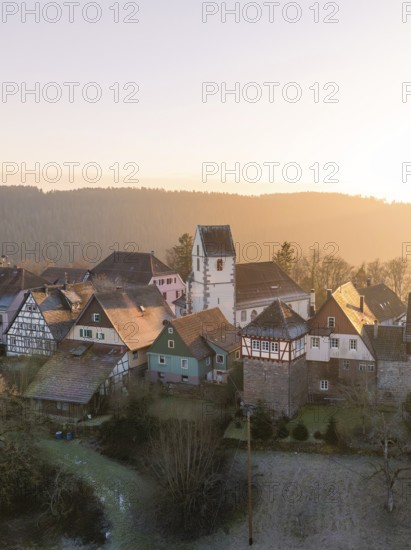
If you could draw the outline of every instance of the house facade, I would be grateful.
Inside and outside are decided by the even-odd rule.
[[[368,334],[364,329],[365,325],[374,325],[375,317],[365,302],[364,296],[360,295],[351,282],[341,285],[333,294],[329,291],[327,300],[315,315],[309,322],[310,329],[307,346],[307,357],[309,377],[309,395],[311,400],[318,401],[337,399],[342,385],[353,384],[366,380],[370,387],[375,387],[377,379],[377,371],[376,358]]]
[[[285,303],[277,299],[241,331],[242,338],[241,349],[244,373],[244,402],[256,405],[259,401],[263,401],[267,407],[277,413],[291,417],[307,402],[308,388],[308,377],[306,357],[306,336],[308,332],[307,322]]]
[[[240,343],[236,328],[230,324],[218,308],[213,308],[172,320],[165,327],[153,344],[148,352],[148,379],[153,382],[159,381],[163,383],[200,385],[203,381],[225,383],[231,368],[234,366],[234,362],[240,360]]]
[[[96,292],[67,335],[67,339],[77,341],[105,344],[113,346],[125,346],[128,351],[128,362],[133,374],[143,374],[147,366],[147,350],[163,329],[163,323],[174,319],[173,313],[157,287],[153,285],[136,285],[125,290],[116,290]]]

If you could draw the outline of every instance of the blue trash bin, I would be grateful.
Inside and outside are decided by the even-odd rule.
[[[62,431],[58,431],[55,433],[55,437],[58,441],[59,440],[63,439],[63,433]]]
[[[67,441],[71,441],[73,438],[73,434],[70,432],[68,432],[66,436]]]

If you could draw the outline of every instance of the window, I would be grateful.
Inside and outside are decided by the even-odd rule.
[[[367,368],[367,365],[364,363],[360,363],[359,366],[359,371],[362,372],[366,372]]]
[[[176,284],[176,277],[174,277],[174,284]]]
[[[325,391],[327,391],[329,388],[328,380],[321,380],[320,383],[320,390]]]
[[[240,359],[240,352],[239,350],[235,352],[235,359],[238,360]]]
[[[256,310],[254,310],[251,312],[251,316],[250,317],[252,322],[255,318],[256,318],[258,314]]]
[[[169,326],[168,331],[169,334],[173,334],[174,331],[172,327],[170,327]]]
[[[224,356],[220,354],[217,354],[216,356],[216,360],[217,364],[224,364]]]
[[[271,352],[274,353],[278,353],[279,349],[279,343],[277,342],[271,342]]]
[[[223,271],[223,261],[222,259],[218,259],[217,262],[217,271]]]
[[[182,375],[181,380],[184,383],[188,383],[188,376],[186,375]]]
[[[165,292],[162,293],[164,299],[167,300],[167,293]]]
[[[375,365],[373,364],[368,364],[368,371],[370,372],[374,372],[375,370]]]
[[[350,361],[348,360],[343,360],[343,368],[344,370],[348,370],[350,367]]]
[[[172,284],[172,280],[173,282],[172,278],[167,278],[167,283],[168,285]]]
[[[160,355],[158,358],[158,363],[162,365],[165,365],[166,364],[166,360],[165,356]]]
[[[303,348],[304,350],[304,338],[300,338],[300,339],[296,341],[295,347],[295,351],[298,352],[300,352]]]
[[[0,313],[0,325],[3,324],[3,317]]]
[[[339,339],[337,338],[331,338],[330,341],[330,347],[333,349],[338,349],[339,347]]]
[[[241,322],[245,322],[247,319],[247,312],[246,310],[242,310],[241,313]]]
[[[99,313],[95,313],[92,315],[93,321],[94,322],[100,322],[101,320],[101,315]]]
[[[318,337],[311,337],[311,348],[314,349],[319,349],[320,347],[320,338]]]
[[[256,340],[252,340],[252,350],[257,351],[261,350],[260,349],[260,341]]]
[[[137,360],[139,356],[139,351],[137,350],[135,351],[133,351],[133,360]]]
[[[104,340],[105,338],[105,336],[103,332],[97,332],[96,334],[96,338],[99,340]]]
[[[10,337],[10,345],[16,345],[16,338],[14,337]]]
[[[328,319],[327,324],[328,328],[335,328],[335,317],[328,317]]]
[[[184,369],[188,369],[188,359],[184,358],[182,358],[181,361],[181,368]]]
[[[264,352],[268,352],[269,350],[269,342],[267,341],[262,341],[261,344],[261,350]]]
[[[178,299],[180,295],[178,289],[176,292],[176,299]]]
[[[173,349],[174,349],[175,345],[174,340],[168,340],[168,348]]]
[[[350,339],[349,342],[349,350],[352,351],[356,351],[357,349],[357,340],[353,339]]]
[[[90,329],[82,329],[81,327],[80,332],[80,337],[87,338],[92,338],[92,330]]]
[[[201,259],[197,258],[197,271],[200,271],[200,260]]]

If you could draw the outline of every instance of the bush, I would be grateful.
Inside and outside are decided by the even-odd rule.
[[[251,434],[253,439],[261,440],[265,441],[269,439],[273,436],[274,432],[274,428],[271,416],[265,407],[263,402],[259,402],[257,407],[251,417]]]
[[[280,425],[277,432],[277,438],[282,439],[284,439],[288,437],[290,432],[289,432],[288,428],[284,425]]]
[[[339,437],[337,429],[337,425],[336,421],[334,417],[331,417],[328,423],[326,431],[324,435],[324,439],[328,444],[332,445],[336,445],[339,441]]]
[[[292,437],[298,441],[305,441],[307,440],[309,436],[308,431],[305,425],[301,420],[295,427],[292,432]]]
[[[318,440],[324,439],[324,437],[322,433],[318,430],[314,432],[314,438]]]

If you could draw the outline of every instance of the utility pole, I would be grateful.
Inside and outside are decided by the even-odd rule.
[[[247,408],[247,435],[248,457],[248,519],[249,541],[249,546],[253,545],[253,537],[252,508],[252,482],[251,459],[251,422],[250,420],[251,416],[251,412],[250,408]]]

